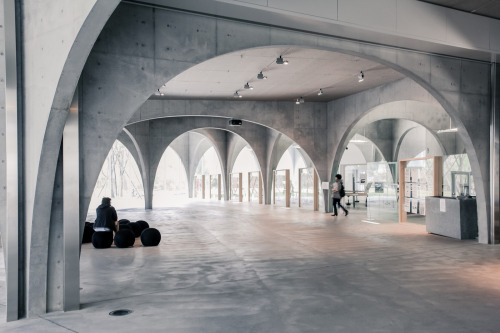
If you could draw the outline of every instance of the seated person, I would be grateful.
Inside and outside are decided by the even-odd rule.
[[[111,204],[111,198],[107,197],[103,197],[102,200],[101,205],[98,206],[96,210],[96,219],[94,225],[94,231],[99,232],[108,232],[112,231],[117,232],[119,228],[116,210]]]

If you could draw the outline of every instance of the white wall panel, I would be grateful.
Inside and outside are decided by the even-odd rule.
[[[447,40],[452,44],[462,46],[468,48],[472,48],[477,47],[483,49],[489,49],[489,23],[490,19],[482,16],[474,15],[455,10],[448,10],[447,33]]]
[[[234,0],[237,2],[241,2],[253,4],[257,5],[266,6],[268,5],[268,0]]]
[[[397,32],[403,34],[413,36],[423,37],[430,40],[445,41],[447,34],[446,18],[448,10],[446,8],[412,0],[399,0],[397,6]]]
[[[319,17],[328,19],[337,20],[337,0],[311,0],[307,1],[299,0],[268,0],[268,6],[274,8]]]
[[[362,0],[338,0],[338,20],[344,22],[362,26],[368,26],[377,29],[396,32],[396,7],[397,0],[374,0],[370,1]]]
[[[490,20],[489,37],[490,35],[490,47],[491,49],[496,51],[500,51],[500,21],[498,20]]]

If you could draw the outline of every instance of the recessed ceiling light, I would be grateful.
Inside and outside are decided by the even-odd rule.
[[[248,82],[244,85],[244,89],[248,89],[253,90],[254,89],[252,85],[251,87]]]

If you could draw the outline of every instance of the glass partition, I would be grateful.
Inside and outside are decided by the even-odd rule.
[[[467,193],[472,196],[476,195],[474,180],[472,175],[471,168],[467,154],[457,154],[451,155],[443,156],[443,196],[454,197],[462,195],[467,195]]]
[[[195,198],[197,198],[201,199],[202,197],[202,192],[203,184],[202,180],[203,180],[201,175],[195,175],[194,178],[194,189],[193,194]]]
[[[341,166],[341,170],[343,169],[343,175],[345,190],[348,191],[352,191],[361,192],[365,191],[365,189],[367,178],[367,164],[353,164],[351,165],[345,165]]]
[[[241,177],[241,173],[232,173],[234,174],[230,174],[230,189],[231,191],[230,200],[238,202],[243,198],[240,198],[241,189],[241,185],[240,181]]]
[[[214,175],[210,175],[209,179],[210,185],[209,190],[210,188],[210,193],[209,195],[210,199],[221,200],[222,196],[222,185],[221,183],[219,187],[220,178],[221,180],[221,176],[220,174],[216,174]]]
[[[248,200],[249,202],[253,202],[262,203],[262,185],[261,176],[259,171],[254,171],[256,172],[250,172],[248,173],[249,181],[249,196]]]
[[[299,198],[300,196],[299,205],[300,207],[314,209],[314,175],[315,171],[314,168],[300,168],[299,171]]]
[[[276,206],[288,207],[287,206],[287,173],[289,176],[289,170],[276,170],[274,173],[273,197],[273,201]]]
[[[396,222],[399,221],[398,202],[398,177],[397,172],[398,168],[396,162],[383,162],[371,162],[366,164],[366,175],[365,192],[367,189],[367,198],[359,197],[359,199],[365,201],[367,209],[367,216],[370,218]]]

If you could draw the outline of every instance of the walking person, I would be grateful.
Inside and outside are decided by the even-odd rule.
[[[332,214],[332,216],[336,216],[338,215],[337,208],[337,204],[344,211],[345,215],[346,216],[347,216],[349,212],[345,207],[341,205],[341,200],[345,195],[345,191],[341,175],[337,174],[335,178],[336,181],[332,184],[332,194],[333,204],[334,214]]]

